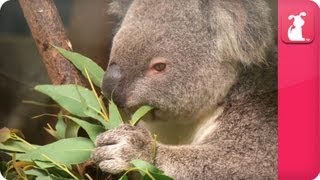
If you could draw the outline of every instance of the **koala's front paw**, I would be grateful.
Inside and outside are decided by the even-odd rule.
[[[99,166],[102,171],[110,173],[115,174],[119,173],[130,168],[130,161],[137,159],[146,160],[144,161],[152,162],[153,156],[153,147],[152,142],[153,140],[151,134],[146,130],[142,128],[129,125],[123,125],[118,128],[101,134],[97,137],[96,148],[91,156],[95,163]]]

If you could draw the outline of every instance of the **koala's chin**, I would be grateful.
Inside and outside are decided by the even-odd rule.
[[[152,106],[153,108],[149,113],[144,116],[142,120],[146,122],[168,122],[170,118],[171,119],[172,119],[172,115],[170,115],[170,112],[165,112],[153,106]],[[139,108],[129,108],[124,110],[126,114],[127,115],[131,115]]]
[[[154,123],[152,122],[159,123],[164,123],[180,125],[186,125],[191,124],[196,121],[197,118],[195,117],[182,115],[178,115],[173,112],[161,110],[161,109],[154,108],[154,109],[143,118],[143,122],[144,121],[148,123]]]

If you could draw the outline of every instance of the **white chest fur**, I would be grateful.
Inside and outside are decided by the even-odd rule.
[[[162,143],[167,144],[198,144],[200,143],[217,128],[218,128],[219,124],[216,120],[223,112],[223,107],[218,107],[215,112],[210,115],[206,116],[206,117],[191,124],[183,124],[169,123],[173,121],[159,122],[146,122],[140,121],[139,125],[150,130],[152,133],[157,135],[157,140]]]

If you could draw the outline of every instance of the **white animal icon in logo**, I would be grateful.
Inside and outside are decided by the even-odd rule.
[[[5,2],[10,1],[8,0],[0,0],[0,11],[2,6]],[[0,178],[0,180],[1,180],[1,179]]]
[[[320,172],[319,175],[314,179],[312,180],[320,180]]]
[[[319,7],[320,9],[320,0],[311,0],[316,3]],[[319,177],[320,177],[320,176],[319,175]]]
[[[307,40],[303,37],[302,30],[302,29],[305,23],[304,19],[301,17],[307,15],[306,12],[300,12],[299,15],[291,15],[287,18],[290,20],[294,19],[293,24],[289,27],[288,32],[288,37],[290,41],[303,41]]]

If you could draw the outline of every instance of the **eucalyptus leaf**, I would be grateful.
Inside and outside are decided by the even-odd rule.
[[[37,176],[35,177],[47,176],[48,175],[46,171],[38,169],[32,169],[24,171],[26,175]]]
[[[154,179],[159,180],[172,180],[174,179],[170,177],[163,174],[164,173],[159,173],[149,172],[152,176]],[[152,180],[149,176],[145,175],[145,178],[142,180]]]
[[[72,114],[81,117],[89,117],[93,118],[97,120],[106,127],[108,126],[106,121],[100,116],[101,110],[99,103],[94,94],[91,90],[85,88],[77,85],[38,85],[34,89],[45,94],[49,96],[54,100],[61,106]]]
[[[128,178],[126,174],[122,175],[119,179],[120,180],[128,180]]]
[[[54,177],[55,180],[62,179],[60,180],[73,179],[73,180],[75,179],[71,177],[69,173],[67,173],[65,169],[61,169],[60,167],[56,166],[55,167],[48,169],[48,171],[51,177]],[[70,170],[70,172],[71,172],[75,175],[76,175],[74,171],[71,170],[73,169],[71,165],[67,165],[69,166],[64,167]]]
[[[86,115],[100,122],[105,128],[106,129],[110,129],[109,122],[108,122],[104,119],[96,112],[89,110],[91,109],[86,109],[84,112]]]
[[[17,160],[30,161],[36,160],[45,161],[50,161],[51,158],[56,163],[68,165],[73,164],[79,164],[84,162],[89,159],[91,153],[94,147],[94,145],[91,140],[86,138],[80,137],[75,137],[77,138],[62,139],[53,143],[37,148],[36,150],[30,151],[24,154],[18,154],[17,156]],[[48,159],[49,156],[50,159]]]
[[[45,176],[37,177],[36,180],[73,180],[75,179],[67,178],[59,177],[52,175],[48,176]]]
[[[42,169],[46,169],[57,166],[55,165],[51,162],[47,161],[43,161],[35,160],[36,161],[32,161],[40,168]]]
[[[95,142],[97,136],[101,133],[105,131],[105,129],[101,126],[90,123],[74,117],[70,116],[66,116],[67,118],[71,120],[77,124],[82,128],[85,130],[89,137],[92,141],[93,142]]]
[[[57,180],[53,178],[54,177],[48,176],[42,176],[38,177],[34,180]]]
[[[66,50],[62,48],[56,47],[55,47],[62,55],[73,63],[76,67],[76,68],[80,70],[84,76],[85,77],[87,77],[85,71],[86,68],[92,81],[96,86],[101,87],[101,85],[104,73],[104,70],[99,66],[92,60],[89,58],[82,55],[78,53]]]
[[[153,165],[145,161],[140,160],[136,159],[137,160],[133,160],[130,162],[134,167],[150,172],[158,173],[160,174],[164,172],[160,170]],[[141,175],[145,176],[144,175],[146,174],[140,171]]]
[[[172,180],[174,179],[170,177],[165,175],[163,171],[157,168],[153,165],[145,161],[140,160],[136,159],[138,160],[132,160],[130,163],[136,168],[141,169],[137,171],[141,174],[143,178],[141,179],[146,180],[152,180],[149,175],[144,172],[148,172],[154,179],[159,180]]]
[[[11,171],[7,173],[5,178],[8,180],[14,180],[17,176],[18,175],[16,171]]]
[[[13,152],[21,153],[26,152],[33,150],[35,150],[33,148],[26,144],[20,141],[10,139],[10,140],[7,141],[3,143],[0,143],[0,150],[6,151]],[[35,145],[31,145],[36,148],[40,146]]]
[[[9,168],[7,167],[7,163],[3,161],[0,161],[0,173],[2,173],[2,172],[6,172],[6,170]],[[1,177],[1,176],[0,176]],[[1,179],[1,178],[0,179]]]
[[[50,126],[46,127],[44,127],[45,131],[46,131],[56,139],[60,139],[58,134],[56,130],[52,129],[52,127]]]
[[[111,129],[119,127],[123,122],[121,115],[115,103],[111,100],[109,103],[109,120],[108,125],[110,126],[107,126]]]
[[[132,116],[131,123],[132,125],[136,125],[143,116],[147,114],[147,113],[153,109],[153,107],[147,105],[140,107]]]
[[[70,178],[65,178],[59,177],[52,175],[48,175],[50,176],[41,176],[36,178],[35,180],[74,180]]]
[[[60,139],[61,139],[65,138],[67,125],[66,124],[63,119],[62,114],[62,113],[61,111],[58,115],[58,119],[55,127],[57,133]]]
[[[54,100],[61,106],[68,111],[73,114],[82,117],[88,117],[88,115],[84,113],[85,110],[89,110],[95,112],[100,112],[100,107],[98,102],[93,92],[90,90],[81,86],[70,84],[68,85],[39,85],[35,87],[35,91],[36,90],[49,96]],[[82,102],[82,98],[83,98],[85,102],[85,106]]]
[[[66,127],[65,138],[69,138],[78,137],[78,132],[80,128],[80,126],[76,123],[72,121],[67,121],[66,123]]]

